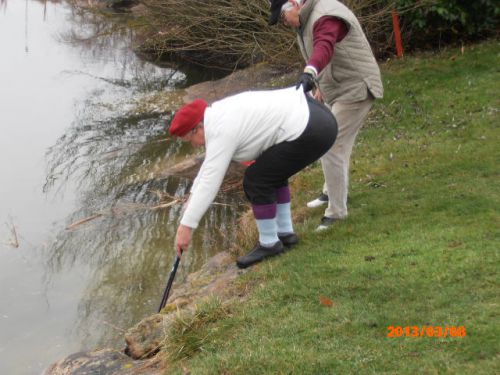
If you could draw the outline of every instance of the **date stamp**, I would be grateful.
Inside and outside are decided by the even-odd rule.
[[[432,337],[436,338],[457,337],[461,338],[466,337],[467,331],[465,326],[400,326],[388,326],[387,329],[388,331],[387,336],[388,338],[411,337]]]

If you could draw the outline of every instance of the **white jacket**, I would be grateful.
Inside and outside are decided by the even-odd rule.
[[[180,223],[195,229],[201,218],[215,198],[219,189],[231,160],[240,161],[256,160],[265,150],[276,144],[297,139],[305,129],[309,119],[309,110],[305,95],[302,89],[297,90],[293,87],[285,89],[264,91],[251,91],[231,96],[216,102],[206,109],[204,119],[205,145],[206,150],[205,159],[193,184],[189,201]]]

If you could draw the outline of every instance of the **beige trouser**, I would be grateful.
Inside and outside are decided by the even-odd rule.
[[[352,150],[355,139],[367,116],[373,104],[374,100],[371,96],[362,102],[346,103],[335,102],[331,109],[337,121],[338,129],[337,139],[331,149],[321,158],[321,162],[325,179],[323,191],[329,198],[329,203],[324,215],[333,218],[343,218],[347,217],[347,202],[349,175],[349,163]]]

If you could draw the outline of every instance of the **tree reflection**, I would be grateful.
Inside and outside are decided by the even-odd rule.
[[[43,18],[45,21],[46,17],[47,3],[51,3],[58,4],[62,2],[62,0],[35,0],[39,3],[43,4]],[[7,8],[8,0],[0,0],[0,10],[4,10],[4,12]],[[28,6],[30,0],[26,0],[26,9]]]
[[[155,116],[142,115],[91,122],[77,121],[48,152],[49,164],[46,191],[53,191],[70,181],[77,182],[81,207],[69,218],[68,223],[98,213],[104,215],[72,230],[61,230],[47,252],[48,278],[61,270],[84,265],[92,271],[86,291],[79,305],[80,320],[77,332],[86,332],[87,344],[103,344],[115,341],[122,334],[103,321],[126,328],[148,314],[154,312],[174,255],[173,245],[176,227],[180,219],[181,207],[177,206],[163,210],[150,210],[151,206],[159,203],[159,197],[152,192],[157,190],[176,196],[184,196],[192,181],[185,178],[161,175],[166,165],[175,161],[176,156],[186,152],[181,143],[170,140],[162,140],[165,136],[164,124],[169,115]],[[198,268],[211,256],[222,249],[227,249],[234,240],[236,216],[240,210],[241,197],[237,195],[220,195],[217,200],[228,205],[213,206],[202,221],[193,241],[193,248],[183,259],[182,272],[187,273]]]
[[[181,213],[181,205],[161,210],[150,209],[161,200],[154,191],[160,191],[176,197],[185,195],[191,183],[188,178],[165,175],[164,170],[189,151],[188,146],[166,138],[165,123],[171,119],[170,111],[154,114],[125,111],[127,100],[152,90],[161,90],[166,96],[183,78],[169,69],[159,72],[137,62],[126,53],[123,61],[117,61],[118,75],[98,77],[103,83],[90,92],[86,100],[77,104],[75,119],[69,128],[47,152],[47,175],[44,189],[47,194],[57,194],[70,185],[77,185],[78,207],[67,220],[68,224],[96,214],[100,216],[71,230],[60,229],[46,252],[47,271],[45,283],[49,287],[53,276],[60,272],[79,268],[89,270],[84,293],[78,305],[79,320],[73,333],[82,338],[84,347],[122,343],[122,334],[118,328],[126,329],[147,315],[155,312],[174,256],[174,237]],[[227,249],[234,240],[236,232],[235,221],[241,206],[241,196],[237,194],[220,194],[217,200],[226,204],[211,207],[195,233],[192,249],[183,258],[177,281],[198,268],[211,256],[222,249]],[[129,36],[126,32],[108,36],[98,43],[80,38],[83,53],[98,54],[122,47]],[[90,33],[107,31],[107,25],[93,25]],[[158,86],[157,77],[170,77]]]

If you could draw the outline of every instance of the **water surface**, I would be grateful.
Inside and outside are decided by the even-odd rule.
[[[133,33],[125,28],[98,39],[92,37],[96,31],[110,30],[111,26],[98,18],[77,15],[63,2],[4,0],[0,2],[0,218],[0,374],[38,374],[49,364],[73,352],[102,346],[123,347],[123,331],[156,310],[174,256],[173,240],[181,209],[178,204],[170,209],[151,210],[167,195],[182,196],[189,187],[190,181],[182,178],[164,177],[161,173],[182,154],[192,152],[190,148],[167,139],[165,125],[171,114],[171,107],[144,112],[137,110],[137,103],[159,94],[175,96],[176,89],[192,82],[193,73],[171,68],[162,68],[139,59],[130,49]],[[233,240],[236,213],[241,209],[239,196],[221,195],[217,199],[224,204],[212,207],[201,224],[191,250],[183,258],[178,279],[181,283],[187,273],[196,269],[208,258]],[[68,226],[83,219],[95,218],[68,230]]]

